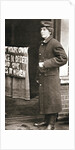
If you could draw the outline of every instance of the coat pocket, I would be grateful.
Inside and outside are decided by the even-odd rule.
[[[54,76],[59,75],[59,69],[57,68],[50,68],[52,69],[47,69],[45,73],[44,72],[44,76],[51,76],[49,75]]]

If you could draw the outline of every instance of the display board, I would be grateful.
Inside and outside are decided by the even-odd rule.
[[[8,88],[6,89],[7,93],[6,95],[10,95],[15,98],[19,98],[17,97],[21,98],[22,97],[26,99],[27,100],[31,99],[30,98],[30,94],[29,89],[30,91],[29,82],[29,73],[28,62],[29,64],[28,60],[29,62],[28,57],[28,47],[14,47],[6,46],[5,49],[5,70],[6,80],[13,80],[10,82],[12,83],[5,86]],[[9,89],[10,87],[11,89],[11,94],[8,94]],[[8,81],[5,83],[9,83],[9,81]],[[23,91],[21,91],[22,88]],[[7,86],[9,85],[9,87]],[[20,89],[19,88],[20,85]]]

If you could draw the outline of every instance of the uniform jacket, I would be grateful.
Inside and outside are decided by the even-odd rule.
[[[44,65],[41,69],[39,66],[39,96],[40,110],[40,114],[44,114],[57,113],[61,111],[62,110],[61,99],[60,87],[59,72],[59,67],[65,64],[66,64],[67,60],[67,56],[62,46],[56,39],[52,38],[52,36],[50,36],[50,37],[41,43],[39,50],[39,62],[44,62]]]

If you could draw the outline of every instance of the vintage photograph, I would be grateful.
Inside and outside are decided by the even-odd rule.
[[[69,19],[5,19],[5,130],[69,130]]]

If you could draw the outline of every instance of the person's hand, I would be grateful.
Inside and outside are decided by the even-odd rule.
[[[43,68],[42,67],[44,66],[44,62],[39,62],[39,67]]]
[[[39,80],[35,80],[37,81],[35,82],[39,84]]]

